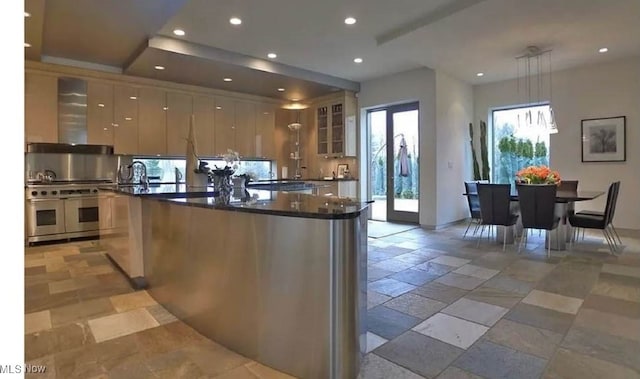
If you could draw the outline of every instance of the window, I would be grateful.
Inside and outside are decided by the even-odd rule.
[[[535,106],[497,110],[493,110],[493,147],[492,182],[497,183],[513,183],[517,172],[522,168],[532,165],[549,165],[549,133],[546,127],[546,123],[550,118],[549,105]]]
[[[184,175],[186,167],[186,159],[152,158],[134,158],[134,160],[139,160],[146,164],[147,170],[147,174],[153,182],[172,183],[175,181],[175,168],[178,168],[183,175],[183,182],[185,179]],[[272,179],[272,162],[263,160],[247,160],[240,162],[238,170],[234,173],[237,175],[248,173],[252,174],[256,180],[265,180]],[[202,160],[208,162],[208,166],[213,169],[216,166],[223,168],[226,163],[220,159],[204,159]]]

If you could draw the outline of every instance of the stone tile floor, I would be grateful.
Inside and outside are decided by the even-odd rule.
[[[512,245],[503,253],[501,245],[484,240],[477,249],[475,237],[461,238],[465,225],[456,225],[440,231],[428,231],[417,228],[369,240],[369,271],[367,352],[358,378],[640,378],[640,232],[622,235],[624,249],[615,256],[609,255],[600,234],[589,234],[570,251],[554,252],[548,260],[543,247],[544,240],[535,234],[530,237],[528,248],[519,254]],[[48,378],[283,378],[287,376],[226,349],[201,335],[171,315],[144,291],[134,292],[120,273],[114,268],[94,240],[26,248],[25,257],[25,358],[28,363],[48,366],[46,374],[32,377]]]
[[[502,251],[502,245],[485,239],[476,248],[477,238],[462,239],[465,225],[457,225],[438,231],[426,231],[418,228],[378,238],[369,238],[368,265],[369,269],[367,353],[359,375],[361,379],[388,378],[508,378],[512,379],[537,378],[640,378],[640,232],[628,232],[621,235],[624,247],[616,256],[609,255],[601,233],[589,233],[569,251],[553,251],[548,259],[544,247],[544,235],[531,234],[527,249],[519,253],[513,245]]]
[[[26,378],[93,378],[97,379],[116,378],[131,379],[142,378],[239,378],[283,379],[291,377],[239,355],[204,337],[169,313],[145,291],[133,291],[124,277],[111,263],[94,240],[68,243],[43,245],[27,248],[25,252],[25,361],[29,364],[47,366],[44,374],[27,374]]]

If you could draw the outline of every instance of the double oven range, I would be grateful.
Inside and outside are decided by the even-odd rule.
[[[89,181],[37,183],[28,184],[26,188],[27,234],[27,239],[29,243],[42,241],[81,237],[97,236],[99,232],[98,186],[112,183],[109,181],[101,180]]]
[[[99,236],[99,210],[98,203],[99,187],[114,183],[119,162],[123,160],[129,161],[130,157],[113,155],[113,146],[68,144],[29,143],[25,156],[25,212],[26,243],[94,236]]]

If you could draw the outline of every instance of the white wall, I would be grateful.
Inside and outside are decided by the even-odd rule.
[[[551,136],[550,149],[550,167],[558,170],[564,179],[579,179],[579,189],[606,191],[611,181],[620,180],[621,185],[614,225],[621,228],[640,229],[640,202],[638,198],[640,191],[640,56],[601,64],[571,69],[553,73],[553,97],[552,102],[559,133]],[[626,162],[590,163],[581,163],[581,120],[586,119],[617,116],[626,116]],[[489,109],[517,104],[516,80],[510,80],[484,85],[474,86],[474,121],[487,120]],[[604,209],[606,195],[594,201],[575,204],[577,209]]]
[[[429,227],[437,225],[437,213],[436,162],[436,109],[435,72],[428,68],[421,68],[363,82],[358,97],[358,106],[362,110],[360,128],[360,136],[367,136],[366,109],[387,105],[406,103],[415,101],[419,101],[419,118],[420,190],[419,221],[421,225]],[[361,153],[362,170],[360,178],[363,183],[368,180],[368,172],[364,171],[368,161],[367,152],[362,148]]]
[[[440,71],[436,71],[436,87],[437,163],[437,225],[443,225],[466,218],[469,213],[466,199],[462,195],[464,188],[463,181],[472,178],[471,161],[471,151],[469,141],[468,125],[472,121],[473,111],[473,91],[472,86]]]

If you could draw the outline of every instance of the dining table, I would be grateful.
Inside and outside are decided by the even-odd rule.
[[[556,196],[555,213],[560,219],[558,226],[558,230],[554,233],[549,233],[547,238],[551,238],[550,244],[552,250],[566,250],[566,243],[570,241],[571,235],[571,226],[568,221],[570,213],[574,208],[576,202],[593,200],[606,193],[605,191],[589,190],[558,190]],[[516,235],[520,234],[522,230],[521,218],[514,227],[507,227],[497,228],[496,237],[496,241],[502,241],[505,236],[501,233],[507,233],[506,239],[507,243],[513,243]],[[511,185],[510,200],[517,203],[519,200],[517,189],[514,185]],[[464,196],[468,196],[468,193],[463,193]]]

